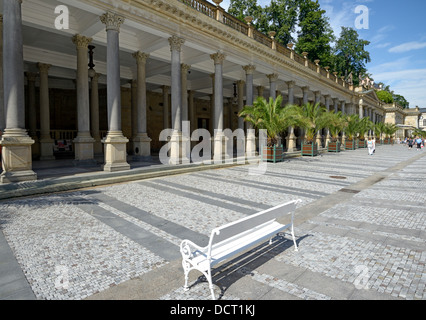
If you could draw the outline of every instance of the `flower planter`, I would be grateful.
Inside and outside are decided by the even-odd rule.
[[[348,150],[355,150],[356,148],[356,142],[353,140],[346,140],[345,143],[345,149]]]
[[[340,147],[341,143],[338,141],[334,142],[329,142],[327,148],[328,152],[340,152]]]
[[[359,140],[358,143],[358,148],[366,148],[367,146],[366,141],[364,140]]]
[[[284,151],[282,146],[278,147],[277,146],[271,147],[264,146],[262,152],[262,161],[271,162],[275,163],[278,162],[282,162],[284,159]]]
[[[301,152],[302,156],[317,156],[318,154],[318,148],[316,143],[307,144],[303,143],[302,143],[301,148]]]

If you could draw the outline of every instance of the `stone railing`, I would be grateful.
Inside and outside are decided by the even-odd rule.
[[[339,78],[324,68],[319,65],[319,61],[316,63],[311,62],[304,56],[299,55],[292,49],[292,45],[288,47],[276,42],[271,36],[268,36],[254,29],[251,24],[252,18],[250,17],[246,17],[246,23],[243,22],[226,12],[224,9],[219,6],[222,1],[220,0],[213,0],[217,5],[208,2],[204,0],[177,0],[198,11],[251,38],[263,45],[264,45],[273,49],[287,57],[319,74],[341,86],[352,89],[343,79]]]

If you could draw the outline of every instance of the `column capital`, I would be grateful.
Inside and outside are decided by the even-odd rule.
[[[191,66],[186,64],[181,64],[181,68],[182,72],[186,73],[190,70]]]
[[[78,48],[82,48],[87,49],[89,44],[92,42],[92,38],[86,37],[82,35],[78,34],[77,34],[72,37],[72,41],[77,47]]]
[[[279,80],[278,79],[278,74],[274,73],[272,74],[267,75],[267,77],[271,82]]]
[[[136,52],[132,54],[133,58],[135,58],[138,64],[141,63],[146,63],[146,60],[149,58],[150,54],[139,51]]]
[[[216,52],[218,53],[212,54],[211,53],[210,58],[213,59],[215,64],[222,64],[225,59],[226,55],[220,52]]]
[[[295,81],[287,81],[286,83],[289,89],[290,88],[294,88],[295,84]]]
[[[179,36],[174,35],[168,39],[170,45],[171,51],[176,51],[180,52],[181,51],[181,47],[184,43],[186,41],[182,38],[177,37]]]
[[[237,80],[236,82],[238,86],[244,86],[245,85],[245,81],[243,80]]]
[[[106,31],[113,30],[118,32],[120,31],[120,27],[124,22],[125,19],[123,17],[111,12],[107,12],[100,17],[101,22],[106,25]]]
[[[242,67],[243,69],[246,73],[247,74],[253,74],[253,73],[256,69],[256,67],[254,65],[250,64],[251,65],[247,65]]]
[[[50,64],[38,63],[37,65],[40,71],[40,73],[48,73],[49,68],[53,65]]]

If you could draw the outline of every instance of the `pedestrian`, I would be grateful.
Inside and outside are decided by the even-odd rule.
[[[413,141],[414,140],[410,137],[408,140],[408,149],[412,149]]]
[[[367,145],[368,149],[368,153],[369,155],[373,155],[374,149],[374,144],[370,136],[368,139]]]
[[[421,150],[422,139],[419,137],[417,137],[416,141],[417,147],[417,151]]]

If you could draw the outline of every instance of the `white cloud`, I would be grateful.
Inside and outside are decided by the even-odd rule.
[[[409,42],[390,48],[389,51],[391,53],[398,53],[409,52],[409,51],[421,49],[426,48],[426,42],[422,42],[412,41],[414,42]]]

